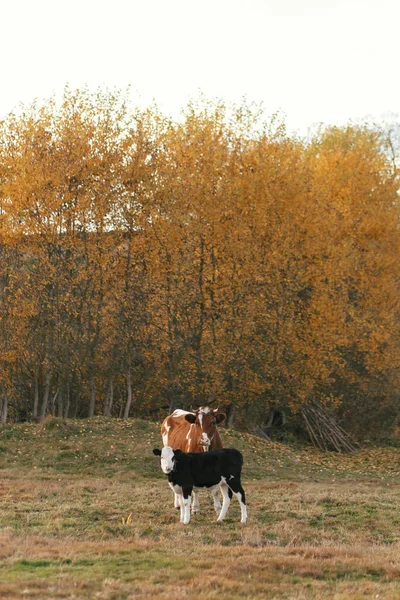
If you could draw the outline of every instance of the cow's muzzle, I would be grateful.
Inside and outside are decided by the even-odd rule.
[[[210,440],[205,440],[201,438],[201,439],[198,440],[198,444],[202,446],[208,446],[206,447],[210,446]]]

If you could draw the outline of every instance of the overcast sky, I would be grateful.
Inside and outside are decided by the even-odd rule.
[[[30,103],[35,97],[42,99],[61,92],[67,82],[72,87],[132,87],[134,100],[146,104],[154,100],[167,113],[175,117],[188,101],[201,91],[209,98],[217,97],[229,102],[243,98],[263,104],[267,114],[282,111],[289,128],[304,133],[315,123],[342,124],[350,120],[378,119],[388,113],[400,113],[400,87],[399,0],[45,0],[0,0],[0,50],[1,56],[0,119],[21,103]]]

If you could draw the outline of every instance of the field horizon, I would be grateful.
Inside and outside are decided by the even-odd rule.
[[[368,445],[350,455],[320,452],[311,447],[270,443],[250,434],[225,429],[221,431],[225,447],[237,447],[244,455],[243,484],[247,497],[249,517],[247,525],[241,525],[239,504],[233,499],[225,522],[218,524],[208,493],[200,493],[201,512],[186,526],[180,525],[178,512],[174,510],[172,495],[151,449],[161,444],[159,424],[139,419],[120,420],[98,417],[88,420],[48,419],[44,422],[10,425],[0,430],[0,466],[2,473],[0,484],[0,598],[74,599],[95,598],[109,600],[143,598],[201,597],[205,599],[271,598],[357,600],[363,598],[395,599],[400,597],[400,519],[398,507],[400,484],[400,454],[397,447]]]

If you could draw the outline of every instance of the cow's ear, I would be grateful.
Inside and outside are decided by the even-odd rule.
[[[196,420],[196,415],[191,413],[189,413],[185,415],[185,419],[190,423],[194,423]]]
[[[157,448],[154,448],[153,450],[153,454],[157,456],[161,456],[161,450]]]
[[[224,413],[217,413],[215,416],[217,424],[221,424],[225,422],[226,418],[226,414]]]

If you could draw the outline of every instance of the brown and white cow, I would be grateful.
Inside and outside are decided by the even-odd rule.
[[[177,409],[163,421],[161,428],[162,439],[164,446],[169,446],[176,450],[181,450],[184,452],[205,452],[209,450],[222,449],[222,441],[217,426],[225,421],[226,415],[217,409],[213,409],[208,406],[201,406],[194,412]],[[192,513],[199,512],[199,503],[197,490],[193,490],[193,496]],[[214,505],[215,509],[218,515],[222,507],[218,496],[218,489],[213,493]],[[175,507],[179,508],[179,499],[175,493]]]

